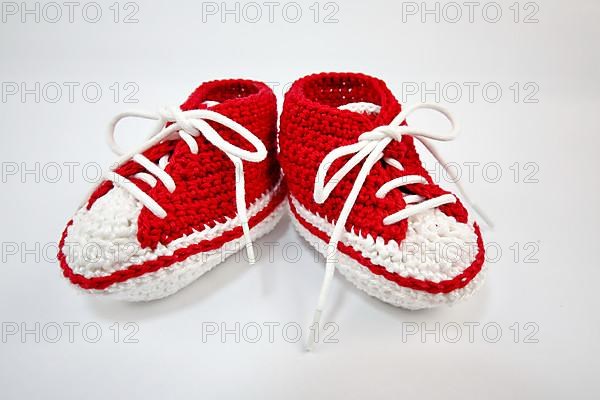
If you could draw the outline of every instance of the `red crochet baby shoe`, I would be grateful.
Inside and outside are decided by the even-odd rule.
[[[403,110],[397,101],[382,81],[362,74],[340,73],[324,73],[305,77],[295,82],[285,97],[279,137],[280,161],[289,190],[289,203],[294,223],[301,234],[327,258],[327,267],[315,318],[318,322],[335,267],[360,289],[390,304],[411,309],[430,307],[445,303],[452,303],[469,294],[481,283],[484,249],[479,229],[456,196],[442,189],[434,183],[422,164],[414,145],[414,139],[420,140],[431,150],[431,146],[424,138],[442,140],[453,139],[458,129],[452,116],[443,108],[435,105],[423,105]],[[452,122],[453,130],[446,135],[406,126],[406,116],[417,108],[429,108],[442,113]]]
[[[114,141],[114,128],[122,118],[135,117],[157,120],[157,127],[141,147],[123,156],[68,223],[60,241],[58,258],[64,274],[72,283],[86,290],[132,301],[157,299],[171,294],[187,285],[245,245],[251,262],[254,258],[250,238],[262,236],[273,228],[283,213],[285,192],[276,158],[276,97],[265,84],[247,80],[223,80],[206,83],[197,88],[182,106],[166,108],[156,112],[131,112],[120,114],[112,121],[109,131],[109,144],[118,155],[123,154]]]

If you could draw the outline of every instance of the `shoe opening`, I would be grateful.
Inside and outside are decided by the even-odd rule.
[[[182,109],[187,110],[201,107],[203,103],[208,103],[213,104],[220,103],[224,103],[231,100],[238,100],[248,98],[255,95],[264,90],[270,90],[266,85],[255,81],[239,79],[231,79],[227,80],[220,80],[205,83],[196,89],[182,106]]]
[[[381,82],[374,78],[362,74],[344,73],[330,73],[328,74],[320,74],[311,76],[306,80],[303,88],[305,95],[309,100],[333,107],[339,107],[351,103],[370,103],[381,106],[382,100]]]

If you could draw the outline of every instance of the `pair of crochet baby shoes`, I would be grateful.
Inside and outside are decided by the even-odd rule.
[[[335,268],[364,292],[396,306],[417,309],[455,302],[474,291],[482,281],[484,249],[479,228],[457,197],[436,185],[421,162],[414,143],[416,139],[437,156],[427,139],[448,140],[455,138],[459,128],[451,115],[442,107],[426,104],[404,109],[382,81],[360,73],[325,73],[307,76],[295,82],[286,94],[278,135],[276,97],[266,84],[248,80],[221,80],[203,84],[179,107],[164,108],[156,112],[129,112],[118,115],[109,126],[109,145],[121,157],[69,222],[61,238],[58,257],[64,274],[73,284],[88,291],[134,301],[158,299],[178,291],[245,246],[250,262],[255,260],[251,240],[270,232],[289,207],[291,219],[302,236],[327,258],[326,271],[314,321],[318,321]],[[120,120],[131,116],[158,122],[145,144],[125,155],[114,141],[114,130]],[[449,133],[432,132],[407,125],[406,117],[415,110],[426,108],[442,113],[452,124]]]

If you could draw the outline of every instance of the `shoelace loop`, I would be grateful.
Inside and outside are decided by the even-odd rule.
[[[427,139],[442,141],[448,141],[456,138],[460,130],[458,122],[446,108],[436,104],[422,103],[407,108],[398,114],[389,125],[380,126],[359,136],[357,143],[339,147],[327,154],[320,164],[316,175],[313,196],[316,203],[321,204],[325,202],[335,188],[353,168],[362,162],[363,164],[356,178],[334,226],[327,250],[326,261],[326,268],[317,305],[310,330],[311,334],[307,344],[307,350],[311,350],[335,270],[338,243],[341,239],[347,219],[372,168],[383,158],[384,162],[399,170],[403,170],[401,163],[394,159],[384,158],[384,150],[394,140],[401,141],[404,135],[409,135],[420,141],[433,156],[453,178],[460,192],[467,202],[468,198],[453,171],[447,168],[445,163]],[[410,194],[404,194],[405,208],[384,218],[383,223],[387,225],[399,222],[421,212],[456,202],[456,197],[451,194],[445,194],[428,200],[421,196]],[[450,131],[440,133],[405,125],[401,125],[411,113],[420,109],[429,109],[441,113],[450,123],[451,127]],[[385,183],[376,193],[377,198],[384,198],[391,190],[412,184],[429,184],[422,175],[405,175]],[[336,160],[352,155],[350,159],[326,181],[329,170]],[[474,206],[472,206],[490,226],[491,222]]]
[[[243,169],[243,161],[258,162],[263,161],[267,156],[267,149],[259,138],[239,123],[215,111],[204,109],[199,109],[184,111],[177,107],[165,107],[156,112],[141,111],[137,110],[124,112],[115,116],[109,124],[107,137],[110,148],[118,155],[122,156],[115,168],[105,174],[105,178],[125,189],[155,215],[159,218],[165,218],[168,213],[151,197],[130,180],[113,171],[130,159],[142,166],[149,173],[143,172],[138,173],[133,176],[145,182],[154,187],[159,179],[171,194],[175,190],[176,184],[172,178],[165,170],[168,160],[168,155],[162,156],[157,165],[141,153],[164,140],[182,139],[188,146],[192,154],[198,154],[198,145],[194,137],[202,135],[212,144],[224,152],[235,166],[236,203],[237,211],[243,230],[246,241],[246,247],[250,263],[254,263],[255,259],[248,222],[245,195],[245,185]],[[127,154],[116,144],[115,135],[116,126],[123,118],[134,117],[158,121],[156,126],[143,144]],[[215,122],[226,127],[239,134],[253,146],[254,151],[245,150],[227,141],[207,122]]]

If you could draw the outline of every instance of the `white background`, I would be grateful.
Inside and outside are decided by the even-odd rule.
[[[101,2],[102,16],[96,24],[83,19],[81,1],[69,23],[68,8],[59,2],[63,17],[55,23],[56,11],[39,3],[39,23],[33,15],[3,13],[0,29],[2,100],[0,104],[1,222],[0,320],[4,337],[0,344],[0,396],[4,398],[104,398],[185,396],[199,398],[482,398],[598,398],[599,343],[598,300],[598,144],[600,3],[592,0],[519,2],[517,23],[512,0],[486,7],[479,2],[469,22],[469,8],[460,2],[461,17],[456,21],[456,7],[439,4],[439,23],[416,2],[417,14],[408,2],[354,0],[311,6],[315,2],[278,3],[269,22],[269,8],[260,2],[261,18],[257,18],[256,7],[240,4],[234,14],[223,14],[222,4],[196,1],[137,1],[136,23],[122,23],[124,16],[135,9],[120,2],[118,24],[110,2]],[[421,102],[423,92],[407,95],[422,83],[434,91],[423,100],[444,102],[460,117],[464,128],[459,140],[437,146],[446,159],[461,166],[464,186],[497,223],[495,231],[484,231],[485,240],[493,245],[487,283],[471,300],[452,307],[419,312],[402,311],[370,298],[336,275],[325,320],[337,324],[336,343],[320,343],[314,353],[304,353],[301,342],[291,343],[296,331],[281,332],[284,325],[306,327],[318,294],[324,266],[284,219],[274,232],[257,242],[264,255],[255,267],[233,258],[172,297],[147,304],[125,304],[80,294],[61,277],[52,246],[89,187],[99,165],[107,167],[113,159],[104,139],[104,127],[113,114],[132,107],[150,109],[181,102],[203,81],[220,78],[245,77],[270,82],[281,101],[284,86],[306,73],[330,71],[361,71],[384,79],[399,99],[409,103]],[[212,324],[232,330],[240,323],[239,344],[234,335],[202,337],[203,329]],[[142,129],[121,134],[124,143],[135,144],[146,135]],[[255,335],[254,323],[263,327],[258,343],[249,343]],[[40,89],[22,98],[21,84],[35,91],[37,81]],[[266,324],[277,323],[271,344]],[[268,242],[275,242],[273,260],[266,254]],[[470,180],[465,163],[478,163]],[[71,102],[66,82],[77,82]],[[66,323],[76,323],[71,344]],[[123,101],[133,87],[135,105]],[[136,343],[124,343],[134,326]],[[465,81],[477,84],[471,99]],[[94,344],[95,327],[101,328],[102,337]],[[56,336],[56,324],[62,328],[57,343],[50,343]],[[493,24],[498,6],[503,11],[500,20]],[[470,336],[468,323],[479,323]],[[94,9],[88,8],[86,18],[94,19]],[[103,90],[95,101],[94,86]],[[56,84],[64,90],[57,101]],[[66,163],[74,163],[72,179]],[[298,6],[303,13],[293,24]],[[462,336],[453,344],[459,325]],[[454,187],[441,176],[443,187]],[[456,85],[464,90],[456,100]],[[93,87],[84,96],[82,86]],[[498,99],[494,87],[503,89]],[[6,335],[16,325],[18,333]]]

